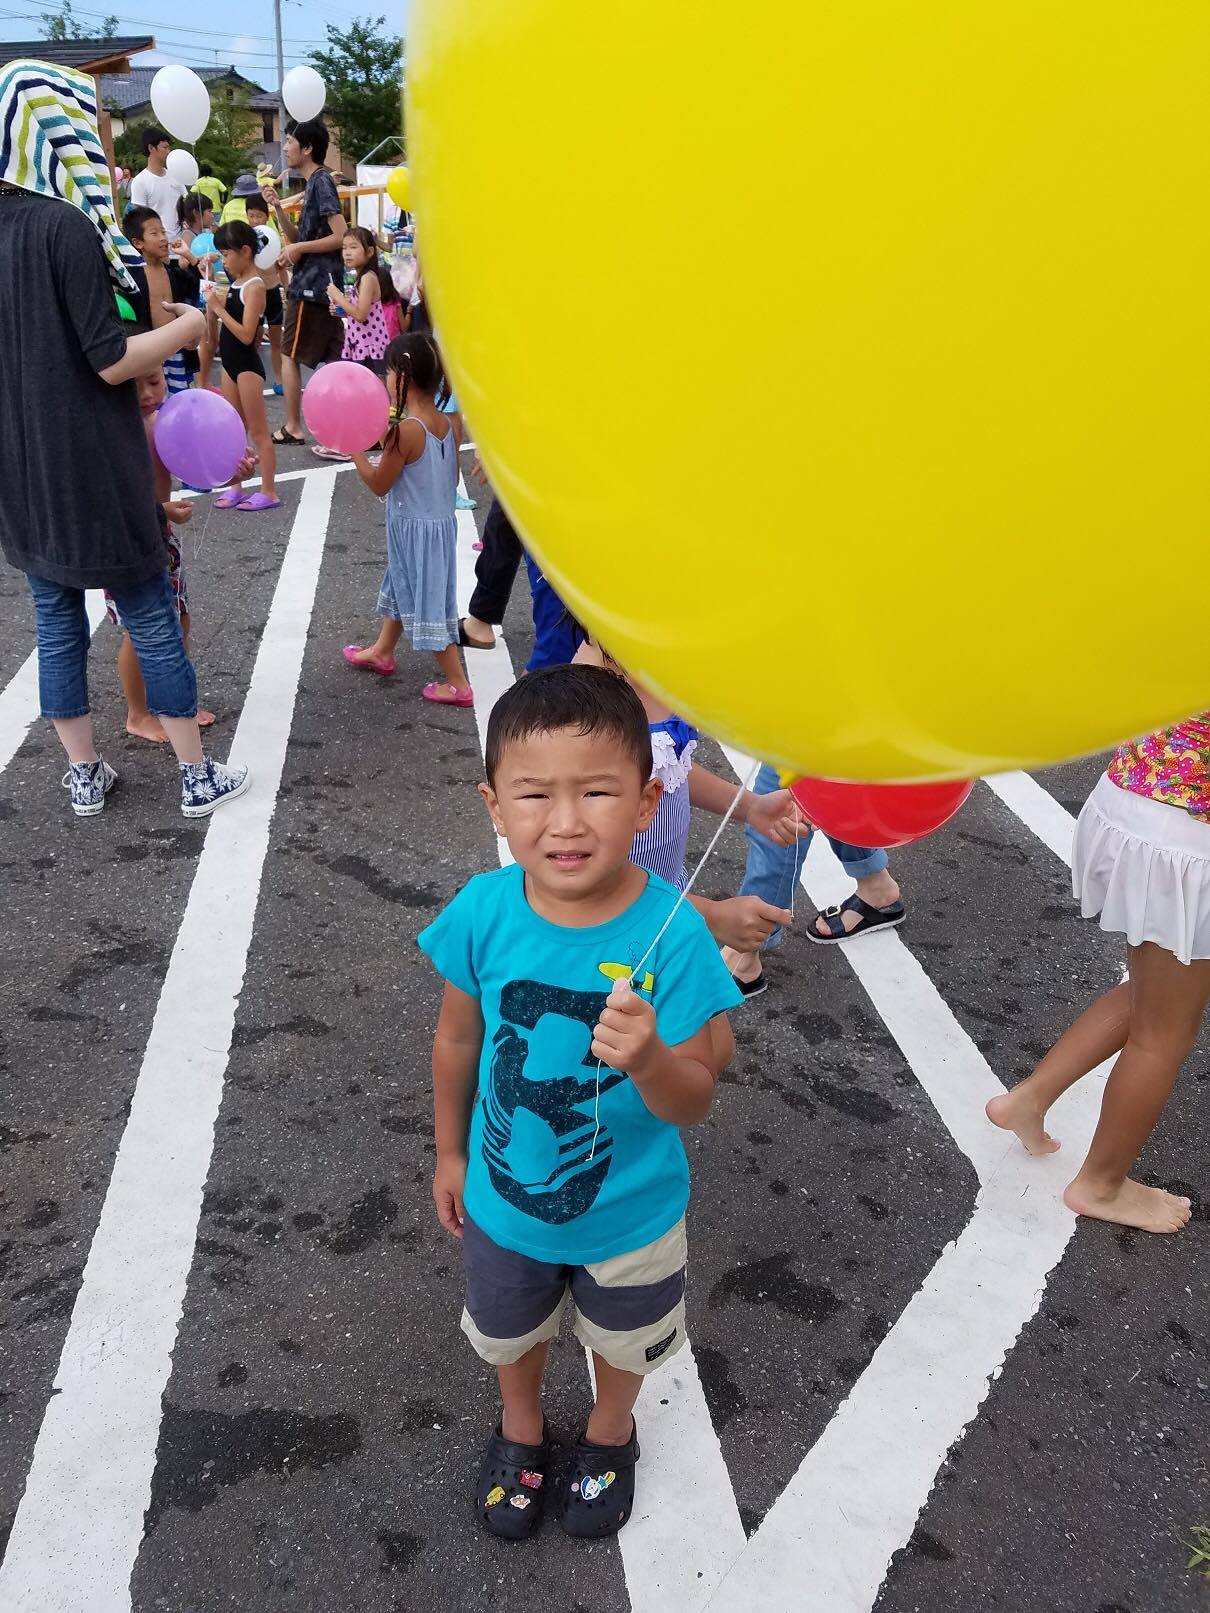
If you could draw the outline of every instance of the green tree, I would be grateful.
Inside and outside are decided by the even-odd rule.
[[[72,0],[60,0],[59,10],[41,12],[42,37],[49,41],[61,42],[70,39],[93,38],[108,40],[116,35],[119,19],[113,15],[106,16],[96,30],[86,29],[73,14]]]
[[[327,93],[324,116],[330,127],[338,131],[342,154],[355,163],[389,136],[402,134],[401,95],[403,64],[401,36],[388,31],[385,16],[359,19],[348,25],[326,24],[329,47],[312,53],[310,61],[325,82]]]

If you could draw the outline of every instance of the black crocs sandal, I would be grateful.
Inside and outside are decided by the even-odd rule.
[[[827,908],[817,915],[827,923],[830,934],[820,935],[813,920],[805,929],[807,939],[816,944],[830,945],[849,940],[877,929],[898,927],[906,919],[906,909],[900,899],[883,908],[874,907],[855,894],[841,904]],[[859,922],[851,929],[846,929],[841,915],[847,911],[858,913]]]
[[[548,1434],[540,1446],[529,1445],[503,1438],[499,1423],[489,1442],[481,1464],[476,1493],[476,1510],[480,1521],[489,1532],[501,1539],[518,1540],[530,1537],[540,1525],[545,1507],[547,1469],[556,1446]]]
[[[635,1487],[635,1465],[640,1456],[636,1425],[628,1442],[621,1446],[599,1446],[581,1439],[573,1449],[564,1490],[560,1522],[565,1532],[574,1537],[590,1539],[616,1534],[632,1514]]]

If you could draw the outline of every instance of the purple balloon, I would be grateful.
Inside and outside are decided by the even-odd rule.
[[[169,398],[159,411],[155,427],[156,448],[165,467],[189,486],[204,490],[222,486],[231,480],[246,450],[245,428],[238,412],[228,401],[216,393],[192,388]]]

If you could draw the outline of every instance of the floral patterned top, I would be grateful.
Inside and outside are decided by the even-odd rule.
[[[363,324],[351,315],[346,315],[342,357],[345,361],[383,360],[390,339],[382,303],[376,300],[367,319]]]
[[[1169,728],[1121,745],[1110,764],[1107,774],[1112,782],[1125,790],[1183,809],[1198,819],[1210,823],[1210,711]]]

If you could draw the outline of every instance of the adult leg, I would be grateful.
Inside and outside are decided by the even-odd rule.
[[[494,644],[493,626],[503,621],[522,554],[520,541],[498,498],[493,499],[483,530],[483,548],[475,563],[476,586],[463,624],[468,636],[484,648]]]
[[[1061,1144],[1045,1130],[1045,1117],[1050,1107],[1071,1085],[1124,1048],[1130,1026],[1130,987],[1126,981],[1102,994],[1064,1032],[1031,1073],[1006,1094],[992,1098],[984,1108],[990,1120],[998,1126],[1014,1131],[1029,1153],[1039,1155],[1055,1152]]]
[[[31,576],[27,578],[34,602],[38,653],[39,692],[42,715],[52,722],[71,764],[94,764],[98,759],[93,736],[87,689],[87,658],[90,634],[83,591]]]
[[[828,836],[829,842],[846,873],[856,881],[856,895],[874,909],[892,908],[900,899],[900,887],[889,871],[889,858],[885,849],[857,847]],[[838,915],[846,933],[851,933],[862,924],[862,914],[846,908]],[[817,936],[828,937],[831,932],[826,919],[821,914],[813,920],[812,926]]]
[[[301,418],[301,399],[302,383],[301,366],[297,357],[301,335],[303,309],[301,299],[287,299],[282,345],[282,379],[285,414],[282,431],[299,439],[305,435]]]
[[[1181,1066],[1195,1044],[1210,995],[1210,959],[1183,964],[1172,953],[1150,941],[1129,949],[1130,1022],[1126,1042],[1106,1083],[1100,1116],[1087,1158],[1064,1194],[1064,1202],[1077,1213],[1154,1232],[1175,1232],[1185,1225],[1192,1213],[1189,1199],[1131,1180],[1127,1174],[1158,1121]]]
[[[179,762],[198,765],[204,758],[197,721],[197,695],[195,673],[185,651],[178,610],[166,571],[144,583],[113,595],[119,612],[132,641],[144,679],[149,709],[158,715]]]

